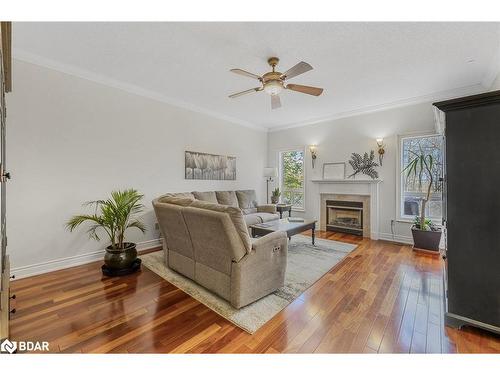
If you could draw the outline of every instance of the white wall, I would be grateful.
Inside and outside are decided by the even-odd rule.
[[[499,90],[500,90],[500,74],[498,74],[492,85],[490,89],[490,91]]]
[[[396,167],[398,148],[398,135],[419,132],[434,131],[434,116],[431,103],[425,103],[329,121],[307,126],[282,130],[270,133],[268,139],[268,158],[271,165],[278,166],[277,156],[279,150],[294,147],[305,147],[312,144],[317,144],[317,153],[316,168],[312,169],[309,151],[307,149],[306,172],[306,209],[304,213],[297,212],[296,214],[310,218],[319,217],[318,185],[311,182],[311,179],[322,178],[322,164],[326,162],[346,162],[346,168],[348,175],[351,170],[347,162],[350,158],[352,152],[362,153],[377,149],[375,138],[384,137],[386,153],[383,162],[383,166],[378,168],[380,177],[383,181],[380,186],[380,232],[381,238],[391,238],[391,220],[396,218],[396,177]],[[394,231],[396,240],[405,241],[411,241],[410,224],[403,222],[395,222]]]
[[[72,215],[82,211],[81,202],[106,197],[112,189],[133,187],[145,194],[146,211],[144,217],[148,230],[145,236],[131,230],[129,239],[136,242],[152,241],[160,236],[154,228],[154,214],[150,203],[153,198],[165,192],[247,188],[256,189],[260,199],[265,200],[265,181],[262,176],[267,154],[267,134],[263,132],[233,124],[42,67],[14,60],[13,73],[14,91],[8,95],[8,167],[13,177],[8,186],[8,249],[11,255],[12,266],[20,276],[68,266],[89,259],[90,252],[97,260],[105,243],[98,243],[89,240],[82,229],[70,234],[64,229],[65,221]],[[237,156],[237,181],[193,181],[184,179],[184,150],[191,150]]]

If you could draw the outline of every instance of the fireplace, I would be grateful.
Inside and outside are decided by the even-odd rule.
[[[363,202],[352,201],[328,200],[326,202],[326,229],[329,230],[363,236]]]
[[[358,203],[347,207],[362,208],[362,236],[368,238],[375,240],[379,239],[380,230],[379,223],[379,190],[380,180],[360,180],[348,179],[346,180],[311,180],[317,184],[318,194],[317,216],[319,217],[319,228],[323,231],[327,231],[327,201],[357,202]]]

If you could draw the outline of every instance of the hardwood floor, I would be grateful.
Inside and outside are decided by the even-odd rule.
[[[441,258],[413,252],[409,246],[371,240],[330,232],[317,232],[318,237],[359,244],[356,250],[253,335],[244,332],[177,288],[144,267],[140,273],[118,278],[102,277],[99,262],[16,281],[12,283],[17,311],[13,316],[11,330],[13,340],[34,340],[49,341],[51,352],[107,352],[238,353],[345,353],[500,353],[500,338],[484,331],[468,328],[460,331],[444,327],[443,319]]]

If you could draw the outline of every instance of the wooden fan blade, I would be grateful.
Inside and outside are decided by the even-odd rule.
[[[286,86],[286,90],[287,89],[307,94],[317,96],[321,95],[324,89],[315,87],[295,84],[289,84]]]
[[[263,89],[260,87],[256,87],[258,88],[254,88],[240,92],[230,95],[229,94],[229,98],[234,98],[253,92],[260,91]]]
[[[246,71],[241,69],[231,69],[230,71],[237,74],[260,80],[262,80],[262,78],[261,77],[257,75]]]
[[[271,95],[271,107],[273,110],[281,107],[281,101],[279,95]]]
[[[307,63],[302,61],[297,64],[282,74],[281,78],[284,79],[289,79],[293,77],[297,76],[313,69],[313,67]]]

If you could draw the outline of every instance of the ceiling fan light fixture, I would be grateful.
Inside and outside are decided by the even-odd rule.
[[[270,80],[264,84],[264,91],[270,95],[278,95],[283,89],[283,85],[281,81],[277,80]]]
[[[285,89],[309,95],[318,96],[322,94],[323,90],[322,88],[301,85],[290,83],[286,80],[297,76],[313,69],[312,66],[307,63],[302,61],[295,65],[284,73],[277,71],[276,67],[279,61],[278,57],[272,57],[268,59],[268,64],[271,66],[272,70],[260,76],[241,69],[231,69],[230,71],[236,74],[256,79],[260,82],[261,86],[229,95],[229,98],[236,98],[253,92],[264,91],[271,97],[271,109],[276,109],[281,107],[280,93]]]

